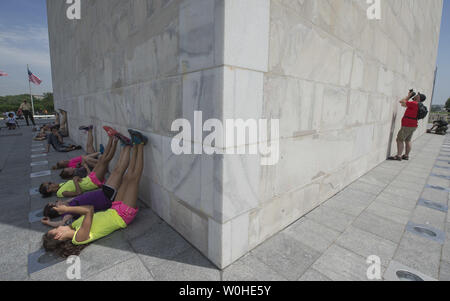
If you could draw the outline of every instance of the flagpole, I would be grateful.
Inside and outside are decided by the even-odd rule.
[[[34,103],[31,91],[31,84],[28,72],[29,72],[29,66],[27,63],[27,68],[28,80],[29,86],[30,96],[32,108],[33,119],[35,115],[34,104]]]

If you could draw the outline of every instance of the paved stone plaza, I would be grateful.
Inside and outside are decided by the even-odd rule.
[[[450,179],[450,141],[443,136],[424,135],[414,143],[415,149],[410,162],[386,162],[375,168],[334,197],[258,247],[223,271],[219,270],[176,232],[144,205],[134,223],[124,230],[115,233],[87,247],[81,254],[81,275],[83,280],[367,280],[366,273],[369,266],[366,262],[368,255],[380,256],[384,280],[397,280],[397,270],[409,271],[426,280],[450,280],[450,244],[447,238],[450,232],[450,218],[447,211]],[[39,252],[43,233],[47,230],[31,213],[43,208],[44,204],[54,199],[43,199],[32,190],[45,181],[60,181],[58,172],[52,171],[51,175],[31,178],[30,174],[49,170],[56,161],[83,154],[79,152],[64,154],[52,152],[47,156],[40,156],[46,143],[32,141],[33,134],[29,126],[15,131],[8,131],[3,128],[0,132],[0,205],[4,208],[0,212],[0,280],[67,280],[66,275],[68,264]],[[415,228],[421,230],[418,234],[408,230]]]

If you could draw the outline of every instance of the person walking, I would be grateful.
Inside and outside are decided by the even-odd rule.
[[[36,125],[34,119],[33,115],[31,111],[31,106],[28,102],[27,104],[27,100],[23,100],[25,101],[20,105],[19,110],[21,110],[22,111],[26,121],[28,127],[29,125],[29,119],[31,120],[34,126]]]

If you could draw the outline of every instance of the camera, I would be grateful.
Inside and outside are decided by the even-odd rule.
[[[414,89],[410,89],[409,92],[411,95],[410,99],[416,96],[417,94],[418,93],[414,92]]]

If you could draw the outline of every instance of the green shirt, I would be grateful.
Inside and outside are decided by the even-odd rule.
[[[62,198],[64,198],[63,193],[64,192],[76,192],[76,188],[75,183],[71,180],[64,183],[60,184],[60,188],[57,192],[57,197]],[[81,187],[82,192],[92,191],[98,189],[99,187],[93,183],[89,176],[84,178],[79,182],[80,189]]]
[[[116,210],[112,209],[108,209],[107,211],[99,212],[94,214],[92,223],[89,235],[89,239],[83,242],[76,242],[76,236],[83,222],[85,217],[83,216],[72,223],[72,226],[76,231],[71,242],[75,245],[82,245],[87,244],[104,237],[116,231],[117,230],[126,228],[127,226],[123,219],[119,216]]]

